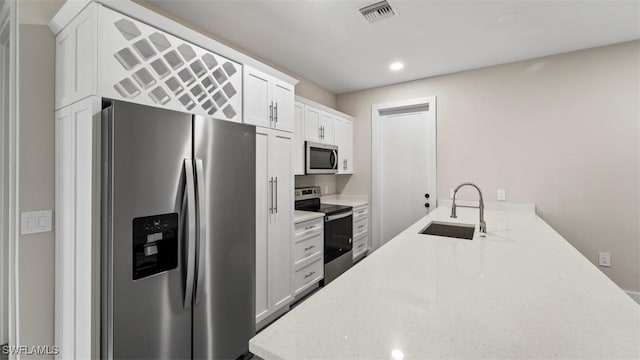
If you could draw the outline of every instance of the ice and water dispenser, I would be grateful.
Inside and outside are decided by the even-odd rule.
[[[176,268],[178,263],[178,213],[142,217],[133,219],[133,280],[137,280],[162,272]]]

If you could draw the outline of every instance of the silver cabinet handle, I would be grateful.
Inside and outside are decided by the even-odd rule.
[[[315,271],[313,271],[303,277],[306,279],[309,277],[313,276],[315,273]]]
[[[278,177],[275,177],[274,185],[275,189],[275,203],[274,210],[277,215],[278,211]]]
[[[311,226],[306,226],[305,229],[306,230],[312,229],[316,227],[315,225],[309,225]]]
[[[185,182],[186,192],[184,195],[186,199],[187,235],[187,259],[186,266],[187,270],[184,298],[184,308],[188,308],[192,306],[193,295],[195,264],[196,247],[195,243],[196,239],[196,209],[194,172],[192,159],[188,158],[184,160]]]
[[[203,295],[204,289],[204,271],[206,252],[205,253],[206,235],[206,226],[207,222],[206,217],[206,209],[205,204],[206,200],[205,187],[205,180],[203,168],[203,161],[200,159],[196,159],[196,191],[197,199],[198,227],[198,241],[197,250],[198,254],[197,261],[197,272],[196,276],[197,280],[195,287],[195,303],[198,304]]]
[[[364,246],[364,242],[363,244],[358,245],[358,248],[360,248]]]
[[[269,116],[270,126],[273,121],[273,101],[272,101],[269,107]]]
[[[273,198],[273,177],[271,177],[269,181],[269,188],[270,196],[269,206],[269,211],[272,215],[274,213],[274,209],[273,204],[274,203]]]
[[[277,125],[278,119],[278,104],[276,101],[274,109],[274,120]]]
[[[321,125],[318,129],[319,135],[319,139],[322,139],[322,129]]]
[[[361,229],[365,227],[365,225],[361,225],[357,228],[360,229]]]
[[[307,251],[312,249],[315,248],[315,245],[311,245],[311,246],[305,248],[304,251]]]

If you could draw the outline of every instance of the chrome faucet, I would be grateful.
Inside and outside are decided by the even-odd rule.
[[[482,233],[486,233],[486,224],[484,220],[484,205],[482,192],[480,188],[476,185],[470,182],[466,182],[461,184],[456,187],[453,194],[451,214],[450,218],[457,218],[456,209],[457,207],[478,208],[479,210],[479,231]],[[479,206],[470,206],[456,205],[456,197],[458,190],[465,186],[472,186],[478,191],[479,195]]]

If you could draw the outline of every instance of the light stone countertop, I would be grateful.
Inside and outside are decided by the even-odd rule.
[[[295,210],[294,217],[294,224],[296,224],[307,221],[315,219],[324,217],[325,213],[313,212],[299,210]]]
[[[458,219],[449,219],[450,207],[440,207],[410,227],[251,339],[250,351],[263,358],[302,359],[393,359],[456,358],[608,358],[640,358],[640,306],[533,212],[486,210],[487,237],[479,237],[477,229],[478,213],[476,209],[458,208]],[[476,232],[472,241],[417,234],[433,220],[476,224]]]
[[[368,204],[368,195],[357,195],[335,194],[332,195],[326,195],[321,197],[321,203],[328,204],[348,206],[356,207],[363,206]]]

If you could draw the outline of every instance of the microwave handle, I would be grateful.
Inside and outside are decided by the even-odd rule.
[[[332,169],[337,170],[337,162],[338,164],[337,152],[336,150],[332,150],[333,158]]]

